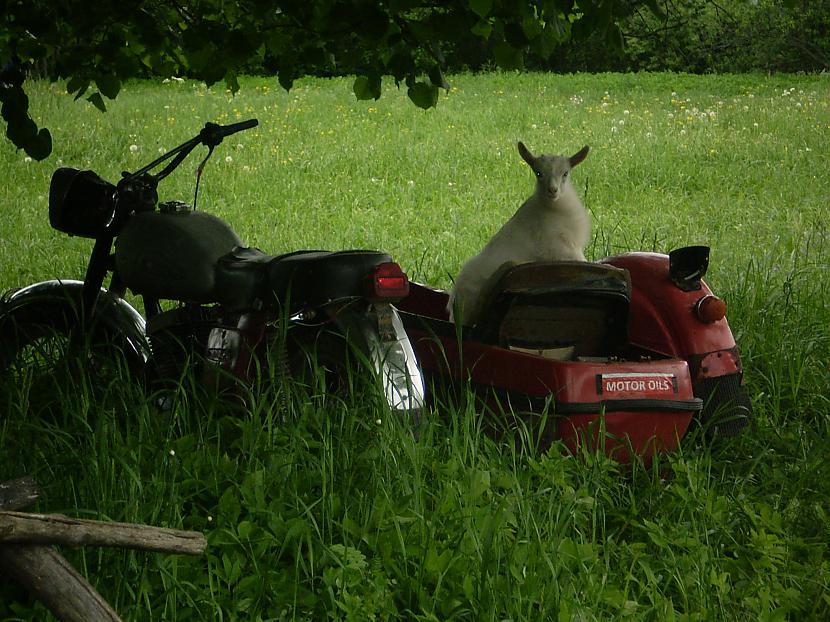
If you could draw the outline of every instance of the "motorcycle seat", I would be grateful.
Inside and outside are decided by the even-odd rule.
[[[566,350],[574,356],[604,356],[618,354],[627,344],[627,328],[631,289],[630,276],[626,270],[609,265],[587,262],[546,262],[507,266],[494,276],[481,319],[475,330],[483,341],[497,343],[503,347],[512,347],[533,350]]]
[[[218,260],[216,268],[217,300],[232,309],[247,309],[255,307],[258,301],[265,304],[277,302],[296,308],[309,304],[314,305],[340,298],[362,295],[363,281],[375,266],[381,263],[391,261],[391,257],[383,252],[354,250],[336,252],[316,250],[297,251],[280,255],[269,255],[256,248],[237,247]]]

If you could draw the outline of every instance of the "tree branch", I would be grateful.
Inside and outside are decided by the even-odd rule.
[[[73,547],[88,546],[116,547],[168,553],[196,555],[203,553],[206,547],[206,539],[202,533],[193,531],[185,531],[125,523],[109,522],[75,519],[56,514],[45,515],[15,512],[0,512],[0,542],[11,543],[61,544]]]

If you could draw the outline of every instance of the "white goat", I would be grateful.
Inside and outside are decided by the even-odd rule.
[[[533,262],[574,260],[585,261],[584,248],[590,238],[590,217],[580,201],[570,180],[570,171],[585,159],[589,150],[587,145],[571,157],[552,155],[533,156],[523,143],[518,142],[519,153],[532,169],[536,177],[535,191],[477,255],[467,261],[456,278],[450,294],[448,309],[452,322],[455,310],[459,312],[462,324],[475,324],[481,313],[482,297],[495,274],[500,273],[505,266]]]

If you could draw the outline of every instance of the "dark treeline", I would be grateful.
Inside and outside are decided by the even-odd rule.
[[[830,69],[830,0],[658,0],[661,16],[643,7],[620,20],[624,37],[622,47],[615,31],[582,33],[588,38],[577,36],[559,47],[550,58],[544,59],[525,49],[523,64],[525,68],[563,72],[642,71],[668,71],[698,73],[785,72],[818,72]],[[450,71],[494,69],[494,55],[489,42],[470,32],[467,37],[460,37],[444,54]],[[308,72],[320,74],[347,74],[361,68],[318,66]],[[580,27],[578,20],[573,25],[574,31]]]
[[[568,45],[546,65],[538,66],[563,71],[599,71],[610,70],[633,71],[680,71],[694,73],[766,71],[771,72],[817,72],[830,69],[830,0],[661,0],[660,5],[666,15],[659,17],[646,10],[639,10],[624,21],[625,46],[621,54],[600,37],[591,37],[588,44]]]

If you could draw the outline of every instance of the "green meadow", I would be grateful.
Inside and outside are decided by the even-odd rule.
[[[272,394],[256,395],[244,412],[182,391],[172,411],[162,413],[127,381],[92,393],[93,377],[59,395],[60,415],[51,421],[33,417],[27,387],[8,387],[0,398],[0,481],[33,474],[45,491],[34,510],[203,531],[210,542],[207,554],[195,558],[99,549],[63,550],[126,620],[823,620],[830,619],[830,121],[830,78],[826,75],[494,74],[456,75],[435,110],[420,111],[390,82],[379,101],[356,101],[348,79],[303,79],[287,94],[272,80],[247,78],[236,95],[190,81],[129,82],[105,114],[67,95],[62,84],[32,83],[29,93],[35,117],[53,132],[54,154],[40,163],[0,141],[0,291],[49,278],[82,278],[92,242],[55,233],[48,225],[48,180],[57,166],[89,167],[113,182],[189,138],[208,121],[228,123],[256,117],[259,127],[233,136],[216,149],[202,176],[197,207],[226,219],[247,243],[274,254],[304,248],[368,248],[389,251],[413,280],[446,288],[467,257],[476,253],[533,190],[533,176],[515,150],[520,139],[534,152],[573,154],[587,143],[592,149],[573,180],[594,221],[589,259],[631,250],[667,251],[691,243],[712,247],[707,284],[728,303],[728,319],[740,347],[757,424],[737,438],[712,443],[693,432],[678,451],[649,464],[619,465],[598,452],[572,456],[558,443],[542,453],[530,439],[495,439],[481,434],[481,416],[470,407],[427,411],[421,433],[367,404],[336,400],[288,402]],[[45,609],[8,583],[0,588],[0,620],[44,620]],[[198,152],[161,185],[160,198],[193,201]]]

